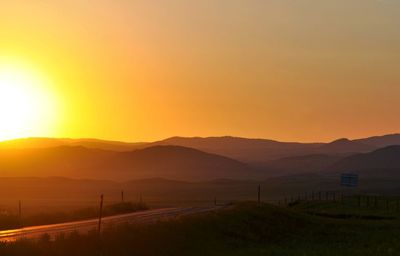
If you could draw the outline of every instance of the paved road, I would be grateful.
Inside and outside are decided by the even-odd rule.
[[[87,232],[90,230],[96,229],[98,224],[98,219],[90,219],[92,220],[79,221],[57,224],[37,226],[27,227],[19,229],[0,231],[0,242],[11,242],[21,238],[36,239],[45,234],[49,234],[52,239],[58,234],[63,233],[69,233],[75,231],[82,233]],[[106,227],[107,225],[111,225],[123,223],[150,223],[165,219],[186,215],[211,211],[215,209],[214,207],[181,207],[179,208],[168,208],[158,209],[126,214],[106,217],[102,218],[102,227]]]

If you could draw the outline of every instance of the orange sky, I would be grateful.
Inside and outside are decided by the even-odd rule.
[[[131,141],[149,141],[176,135],[187,136],[229,135],[303,141],[326,141],[341,137],[354,138],[400,131],[399,111],[400,107],[400,2],[388,0],[340,0],[336,1],[284,0],[248,0],[160,1],[50,0],[5,0],[0,2],[0,64],[14,61],[26,63],[51,80],[50,90],[59,103],[58,116],[51,125],[46,123],[43,128],[24,132],[20,136],[91,137]]]

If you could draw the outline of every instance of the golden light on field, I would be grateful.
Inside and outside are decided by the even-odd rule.
[[[34,70],[22,65],[8,64],[0,64],[0,140],[4,140],[35,135],[39,135],[45,132],[50,132],[53,127],[56,120],[57,106],[56,101],[49,88],[49,83],[47,79]]]

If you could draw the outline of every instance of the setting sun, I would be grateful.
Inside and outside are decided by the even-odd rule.
[[[27,68],[14,65],[0,65],[0,140],[12,139],[13,138],[30,136],[36,134],[42,130],[48,130],[54,120],[55,107],[54,100],[48,88],[48,82],[33,71]]]

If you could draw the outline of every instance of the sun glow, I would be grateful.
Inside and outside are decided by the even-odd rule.
[[[4,140],[22,137],[37,136],[48,133],[53,129],[53,125],[55,121],[57,105],[55,100],[49,88],[49,82],[43,77],[26,67],[15,65],[0,65],[0,140]]]

